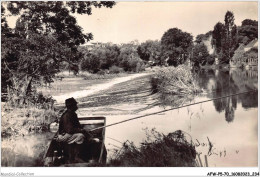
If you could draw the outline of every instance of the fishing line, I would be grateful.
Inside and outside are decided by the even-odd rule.
[[[258,90],[249,90],[251,91],[247,91],[238,93],[225,96],[215,98],[202,101],[193,103],[180,106],[168,109],[164,109],[166,110],[151,113],[140,116],[139,116],[132,118],[121,121],[107,125],[99,127],[89,130],[90,132],[93,131],[100,129],[105,128],[119,124],[133,120],[149,116],[157,114],[162,113],[173,110],[186,107],[194,105],[203,103],[212,101],[225,98],[235,96],[242,94],[244,94],[252,92],[256,92]]]

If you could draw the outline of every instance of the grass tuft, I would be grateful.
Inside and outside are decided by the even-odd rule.
[[[123,148],[118,152],[120,153],[115,154],[113,159],[106,166],[135,167],[191,167],[196,166],[195,157],[196,159],[196,152],[195,148],[192,144],[192,142],[188,142],[184,134],[181,130],[176,131],[167,135],[157,132],[153,128],[145,141],[141,143],[140,147],[136,147],[133,143],[128,141],[123,144]]]
[[[152,92],[155,93],[159,92],[162,93],[178,95],[191,94],[199,93],[202,92],[195,80],[191,72],[189,67],[184,65],[181,65],[177,67],[170,67],[162,68],[157,71],[155,75],[152,76],[150,81],[152,88]]]

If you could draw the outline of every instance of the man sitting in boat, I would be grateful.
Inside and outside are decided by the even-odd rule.
[[[59,133],[57,138],[57,142],[60,142],[64,144],[64,149],[66,149],[67,157],[70,162],[82,162],[82,161],[79,156],[81,149],[82,143],[83,145],[84,140],[89,140],[91,136],[88,132],[84,130],[79,122],[77,114],[74,112],[78,109],[76,100],[73,97],[65,100],[65,104],[67,109],[63,114],[60,119],[59,126]]]

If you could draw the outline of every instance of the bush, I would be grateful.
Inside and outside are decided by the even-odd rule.
[[[26,95],[22,95],[16,96],[16,95],[14,92],[16,91],[12,89],[8,89],[7,101],[6,104],[11,107],[19,108],[23,108],[28,107],[26,108],[35,107],[41,109],[53,109],[55,100],[51,97],[53,96],[45,96],[41,93],[43,92],[38,92],[34,89],[31,89],[30,93]]]
[[[207,64],[211,65],[214,64],[215,60],[215,55],[209,55],[207,59]]]
[[[81,70],[84,71],[88,71],[92,73],[97,73],[100,69],[101,62],[97,55],[98,54],[90,53],[88,54],[86,54],[82,60],[81,63]]]
[[[96,73],[99,75],[105,75],[106,73],[106,71],[105,70],[101,70]]]
[[[177,67],[176,68],[172,67],[163,68],[157,71],[157,73],[153,76],[151,78],[150,82],[152,87],[152,91],[153,93],[157,92],[174,94],[177,95],[190,94],[197,93],[202,91],[194,79],[189,67],[185,65],[181,65]]]
[[[207,47],[204,43],[200,43],[200,44],[195,45],[193,51],[193,55],[191,59],[196,65],[200,64],[205,65],[206,63],[207,58],[209,57],[209,53]]]
[[[54,110],[48,109],[40,109],[35,107],[25,108],[15,108],[11,109],[6,106],[8,105],[5,105],[4,110],[5,108],[4,113],[2,116],[2,123],[1,136],[3,137],[16,136],[25,135],[31,132],[43,132],[48,130],[49,128],[49,124],[57,120],[58,116],[58,112]]]
[[[124,72],[124,69],[114,65],[109,68],[109,73],[114,74],[116,74]]]
[[[118,166],[123,167],[121,166],[134,167],[191,167],[196,166],[195,157],[196,159],[196,151],[194,146],[186,140],[184,133],[180,130],[168,134],[167,136],[152,129],[150,134],[148,135],[146,141],[142,142],[139,148],[134,145],[133,143],[129,143],[125,142],[122,149],[120,150],[119,154],[116,154],[114,158],[110,162],[107,166]]]
[[[140,72],[145,70],[145,63],[143,62],[138,62],[136,66],[135,72]]]

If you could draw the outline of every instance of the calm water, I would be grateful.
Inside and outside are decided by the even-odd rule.
[[[146,128],[150,129],[155,128],[159,132],[166,134],[178,130],[184,131],[188,134],[187,139],[193,141],[196,145],[196,150],[203,157],[206,155],[210,166],[223,167],[236,167],[257,166],[258,162],[258,96],[256,92],[255,93],[243,94],[183,108],[131,121],[111,127],[106,128],[106,139],[105,143],[108,150],[109,157],[113,155],[114,149],[119,149],[123,145],[119,142],[132,141],[137,145],[146,138]],[[107,118],[107,124],[113,123],[134,117],[178,106],[210,99],[241,92],[253,89],[257,89],[257,83],[258,79],[257,70],[246,71],[238,70],[229,71],[217,70],[218,71],[209,70],[194,73],[198,82],[200,87],[204,89],[204,93],[195,97],[179,97],[168,95],[153,95],[149,97],[149,101],[156,97],[157,104],[137,113],[133,111],[127,111],[142,107],[144,103],[137,99],[132,99],[131,103],[129,102],[105,106],[100,108],[94,108],[91,110],[96,110],[95,115],[105,115]],[[2,143],[2,166],[35,166],[42,165],[39,160],[43,157],[44,151],[48,143],[52,137],[52,134],[44,134],[40,135],[33,135]],[[79,116],[87,114],[82,107],[78,111]],[[154,102],[148,103],[148,106]],[[120,113],[121,109],[125,111]],[[213,147],[208,146],[211,143]]]

